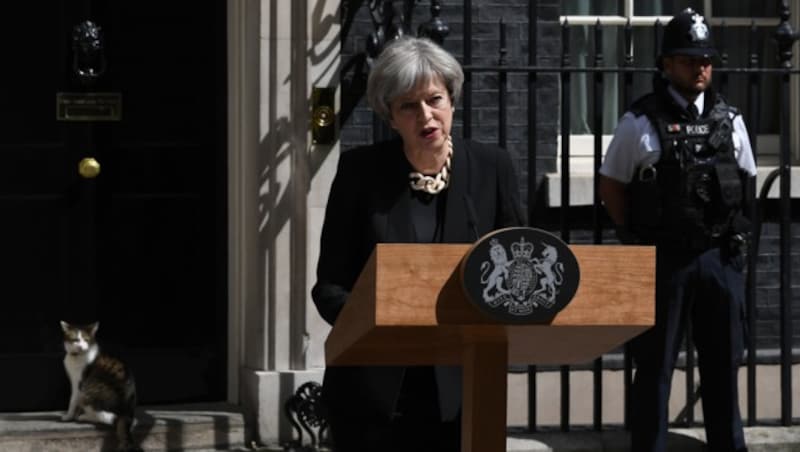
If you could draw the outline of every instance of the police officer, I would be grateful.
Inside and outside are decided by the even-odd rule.
[[[621,242],[656,244],[656,325],[631,343],[636,370],[632,391],[631,451],[665,451],[671,378],[687,321],[691,318],[692,332],[699,358],[700,388],[709,451],[746,451],[738,401],[737,372],[743,352],[743,318],[744,286],[742,253],[749,227],[742,210],[745,181],[756,174],[750,141],[740,113],[711,88],[713,58],[717,55],[704,17],[689,8],[676,15],[666,26],[658,63],[661,72],[654,82],[654,91],[637,100],[620,120],[600,170],[599,191],[611,219],[615,222]]]

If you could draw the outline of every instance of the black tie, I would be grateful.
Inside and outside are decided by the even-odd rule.
[[[687,110],[690,120],[696,120],[699,116],[698,110],[695,104],[691,103],[687,105]]]

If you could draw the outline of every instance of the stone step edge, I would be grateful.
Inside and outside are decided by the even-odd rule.
[[[177,428],[182,436],[207,433],[211,441],[184,444],[188,448],[201,448],[211,446],[244,447],[245,435],[245,425],[244,416],[238,406],[225,404],[211,405],[206,404],[195,406],[144,407],[137,411],[134,436],[144,443],[163,443],[162,437],[171,438]],[[115,434],[110,427],[86,423],[60,421],[63,411],[16,413],[0,413],[0,450],[3,444],[19,444],[23,442],[37,443],[68,440],[83,441],[106,441]]]

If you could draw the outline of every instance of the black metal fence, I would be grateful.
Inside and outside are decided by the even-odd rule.
[[[560,91],[559,111],[560,115],[560,208],[556,209],[556,224],[562,238],[569,243],[574,230],[574,209],[570,207],[571,191],[571,87],[579,73],[591,81],[589,91],[591,110],[586,122],[593,125],[593,169],[596,177],[603,154],[604,104],[618,101],[623,112],[632,101],[634,81],[637,77],[651,79],[657,68],[641,66],[632,53],[634,34],[630,22],[615,27],[621,28],[625,52],[620,66],[604,65],[603,45],[604,35],[611,26],[598,21],[590,27],[594,38],[591,65],[574,65],[570,53],[570,24],[566,21],[560,23],[560,60],[557,64],[539,65],[538,0],[528,1],[527,33],[526,42],[528,64],[509,63],[507,26],[501,19],[496,27],[498,44],[496,64],[473,64],[473,1],[463,0],[457,9],[463,12],[460,57],[466,76],[461,107],[460,131],[464,138],[473,138],[476,103],[473,82],[475,77],[489,75],[496,78],[496,143],[504,148],[508,145],[509,75],[522,74],[525,78],[527,97],[527,140],[524,158],[518,159],[528,165],[520,172],[527,175],[527,184],[522,184],[527,199],[530,226],[538,226],[542,185],[539,150],[542,141],[538,135],[541,109],[537,108],[537,95],[542,87],[539,79],[548,74],[558,76]],[[778,85],[780,146],[778,167],[766,178],[758,195],[754,183],[748,189],[750,216],[755,219],[755,238],[760,236],[762,214],[768,189],[777,179],[780,184],[780,196],[776,208],[779,231],[778,259],[779,275],[779,332],[781,405],[779,419],[758,419],[756,413],[757,397],[756,365],[758,337],[756,319],[758,265],[765,265],[759,258],[759,240],[753,240],[748,256],[746,307],[748,327],[746,365],[747,425],[770,424],[792,425],[792,387],[791,383],[792,349],[791,229],[792,221],[790,190],[791,151],[790,146],[791,109],[790,81],[800,73],[792,67],[792,48],[797,36],[789,24],[790,11],[786,1],[779,2],[779,24],[773,33],[779,61],[774,66],[763,60],[757,45],[760,36],[754,23],[748,28],[750,47],[747,67],[729,66],[723,39],[719,47],[721,64],[715,64],[715,85],[725,94],[734,78],[746,91],[746,102],[741,106],[757,159],[756,135],[759,129],[761,90],[765,84]],[[376,55],[383,43],[398,33],[413,33],[411,18],[416,1],[406,0],[398,13],[392,1],[348,2],[343,2],[343,21],[346,35],[354,8],[369,7],[374,30],[367,41],[367,54]],[[685,367],[687,408],[682,413],[680,425],[696,425],[692,408],[699,397],[694,382],[694,356],[691,338],[687,335],[683,363]],[[589,366],[593,374],[593,428],[598,431],[613,426],[602,418],[602,394],[604,370],[609,367],[608,359],[599,358]],[[597,195],[597,177],[594,178],[594,199],[590,216],[590,241],[595,244],[608,242],[610,225]],[[443,2],[431,1],[429,19],[416,31],[442,43],[450,29],[440,16]],[[570,421],[570,374],[574,368],[562,366],[556,370],[560,372],[561,388],[560,429],[565,431],[578,427]],[[544,369],[531,366],[526,369],[529,391],[527,431],[538,431],[536,394],[537,377]],[[621,350],[625,401],[624,425],[628,425],[628,401],[633,372],[631,360],[626,350]],[[603,88],[613,77],[621,88],[619,99],[605,99]],[[657,22],[653,28],[653,53],[657,55],[662,32],[662,24]],[[383,133],[379,121],[373,124],[373,139],[381,138]],[[349,116],[356,107],[343,104],[343,116]],[[716,34],[725,34],[728,28],[721,23]]]

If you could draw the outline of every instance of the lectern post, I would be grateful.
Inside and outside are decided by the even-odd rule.
[[[505,341],[464,344],[462,369],[463,381],[462,435],[462,452],[468,452],[505,451],[506,435],[506,413],[508,358],[508,345]]]

